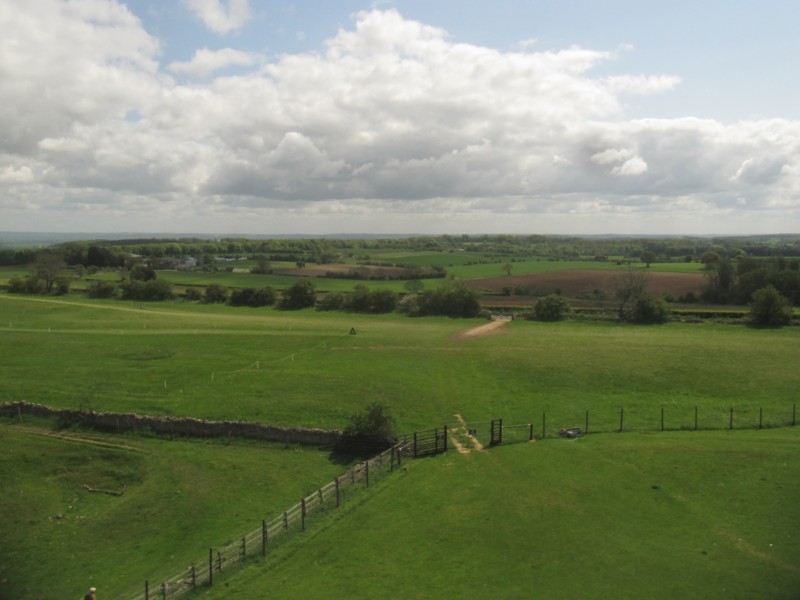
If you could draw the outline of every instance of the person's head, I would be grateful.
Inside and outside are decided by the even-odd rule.
[[[89,593],[92,594],[94,594],[96,592],[96,588],[94,587],[90,587],[89,589]]]

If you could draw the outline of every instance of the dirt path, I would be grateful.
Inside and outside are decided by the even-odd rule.
[[[456,339],[466,339],[491,335],[498,333],[498,329],[507,323],[512,319],[505,317],[501,318],[497,318],[485,324],[469,329],[458,334]]]
[[[460,425],[460,427],[450,428],[450,440],[459,453],[463,455],[467,455],[471,453],[472,449],[461,443],[456,436],[464,437],[468,438],[470,442],[476,451],[483,451],[484,447],[481,442],[469,433],[468,427],[462,416],[459,413],[454,414]]]

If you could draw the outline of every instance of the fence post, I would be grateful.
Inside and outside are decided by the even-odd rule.
[[[146,579],[145,582],[145,600],[149,600],[149,580]]]
[[[284,528],[288,530],[289,526],[288,513],[288,511],[285,511],[284,514]]]
[[[661,407],[661,431],[663,432],[665,429],[665,422],[664,415],[665,411],[664,407]]]
[[[796,424],[796,402],[795,404],[794,402],[793,407],[792,426],[794,427]]]
[[[622,432],[623,430],[623,424],[624,412],[624,408],[621,408],[620,411],[620,419],[619,432]]]
[[[732,406],[730,409],[729,429],[732,430],[733,428],[733,418],[734,410]]]
[[[589,410],[587,409],[585,413],[585,426],[584,430],[585,434],[588,434],[589,430]]]
[[[161,585],[161,589],[162,595],[163,600],[166,600],[167,596],[167,585],[166,583],[162,583]]]
[[[322,488],[319,488],[318,492],[320,504],[321,507],[323,505],[324,499],[323,495]]]
[[[448,427],[445,423],[444,428],[444,445],[443,452],[446,452],[448,449]]]
[[[369,488],[369,460],[365,461],[365,473],[366,487]]]
[[[213,552],[212,548],[209,548],[209,587],[213,586]]]
[[[338,475],[335,479],[336,499],[336,506],[339,507],[340,505],[340,488],[339,479]]]
[[[533,423],[530,423],[529,426],[529,441],[533,441],[534,437],[534,432]]]
[[[759,429],[762,429],[763,423],[763,407],[760,407],[759,418]]]
[[[698,408],[699,407],[695,406],[694,417],[694,429],[697,430],[698,428]]]
[[[301,530],[304,532],[305,528],[306,506],[304,498],[301,498]]]
[[[218,571],[221,572],[222,570],[222,562],[221,551],[218,551],[217,553],[218,567]]]
[[[246,560],[246,537],[242,537],[242,561]]]
[[[394,468],[394,464],[395,446],[392,446],[390,449],[391,454],[390,455],[390,472],[393,472]]]
[[[192,577],[192,588],[196,588],[196,569],[195,565],[192,565],[191,569]]]
[[[414,432],[413,437],[413,443],[414,445],[413,450],[413,454],[416,459],[417,455],[417,432]]]
[[[265,519],[262,519],[262,556],[266,556],[267,543],[268,533],[268,528]]]

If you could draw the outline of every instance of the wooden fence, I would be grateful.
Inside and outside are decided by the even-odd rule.
[[[402,435],[400,443],[404,453],[415,458],[442,453],[447,451],[448,447],[448,426],[446,425],[442,428],[438,428]]]
[[[144,591],[130,600],[169,600],[177,598],[199,586],[213,586],[224,573],[236,564],[255,557],[265,557],[280,543],[293,533],[305,531],[309,518],[319,513],[338,507],[359,488],[364,489],[401,466],[404,457],[422,456],[430,453],[432,447],[440,452],[446,450],[446,428],[404,435],[396,445],[372,458],[356,465],[347,472],[303,498],[296,504],[270,520],[263,520],[260,526],[233,542],[221,548],[209,548],[207,555],[199,558],[190,566],[173,576],[154,584],[149,580],[145,580]]]

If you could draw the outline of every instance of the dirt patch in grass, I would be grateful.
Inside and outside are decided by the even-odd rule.
[[[499,333],[499,328],[500,328],[511,320],[502,318],[493,320],[487,323],[461,332],[456,335],[456,339],[466,339],[491,335],[495,335]]]
[[[501,293],[506,287],[525,289],[525,296],[540,296],[559,292],[565,296],[573,298],[613,298],[615,291],[614,282],[622,271],[614,270],[595,270],[587,269],[491,278],[471,280],[467,284],[472,288],[483,292]],[[676,297],[692,292],[699,295],[706,286],[704,274],[689,273],[647,272],[647,290],[657,296],[668,293]]]

